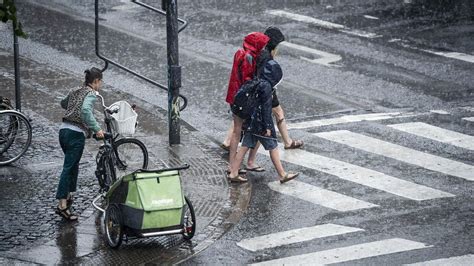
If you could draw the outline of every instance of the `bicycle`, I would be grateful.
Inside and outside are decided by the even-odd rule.
[[[125,131],[117,120],[114,115],[124,111],[117,102],[108,107],[104,104],[104,99],[100,94],[96,95],[101,99],[103,110],[106,129],[103,140],[104,144],[100,147],[96,157],[97,168],[95,174],[99,182],[100,188],[100,192],[107,192],[112,184],[117,180],[117,176],[121,176],[134,171],[147,168],[148,164],[148,152],[145,145],[138,139],[130,137],[122,137],[121,133]],[[133,132],[136,125],[133,121]],[[93,137],[98,140],[96,136]]]
[[[0,166],[9,164],[19,159],[27,150],[31,144],[32,134],[32,130],[31,125],[27,117],[23,114],[13,109],[8,99],[1,97],[0,106]]]

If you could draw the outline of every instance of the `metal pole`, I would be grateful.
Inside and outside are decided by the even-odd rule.
[[[14,68],[15,88],[15,106],[16,110],[21,111],[21,99],[20,80],[19,59],[19,51],[18,38],[15,33],[15,26],[13,23],[13,30],[14,50]]]
[[[177,0],[165,0],[166,2],[165,6],[166,12],[167,36],[167,48],[168,70],[168,111],[169,133],[169,145],[180,144],[180,128],[179,91],[181,84],[181,66],[179,66],[178,37],[178,23],[177,4]]]

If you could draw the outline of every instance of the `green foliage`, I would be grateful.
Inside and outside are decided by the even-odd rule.
[[[0,0],[0,20],[5,23],[11,20],[13,24],[15,36],[16,35],[20,37],[25,37],[27,36],[25,32],[23,32],[21,23],[17,21],[16,11],[16,7],[13,0],[4,0],[2,1]]]

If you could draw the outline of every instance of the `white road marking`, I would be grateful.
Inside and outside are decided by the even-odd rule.
[[[423,50],[423,51],[437,55],[455,59],[460,60],[471,63],[474,63],[474,55],[467,54],[463,53],[455,52],[441,52],[429,50]]]
[[[354,30],[350,29],[343,25],[330,22],[303,15],[292,13],[286,11],[280,10],[270,10],[265,12],[275,16],[277,16],[288,18],[293,20],[302,22],[310,24],[318,25],[320,27],[331,29],[335,29],[340,31],[346,33],[353,35],[369,38],[373,38],[380,37],[379,35],[358,30]]]
[[[375,20],[379,20],[379,18],[377,17],[372,16],[368,15],[364,15],[365,18]]]
[[[285,150],[279,145],[280,159],[287,162],[302,166],[332,175],[336,176],[342,179],[373,188],[406,198],[419,201],[447,197],[454,197],[455,195],[414,183],[400,179],[369,169],[334,159],[322,156],[299,149],[295,150]],[[259,153],[268,155],[267,151],[259,151]]]
[[[448,130],[420,122],[413,122],[409,123],[393,124],[388,126],[404,132],[405,132],[426,138],[445,143],[467,149],[474,150],[474,136],[467,135],[453,131]]]
[[[340,30],[340,32],[343,32],[352,35],[367,38],[371,39],[381,37],[381,35],[376,34],[354,29],[350,29],[352,30]]]
[[[369,152],[388,157],[410,164],[416,165],[427,169],[462,178],[467,180],[474,181],[474,166],[455,161],[415,150],[391,143],[374,138],[344,130],[316,133],[313,135],[323,138]]]
[[[291,230],[265,235],[243,240],[237,243],[238,246],[251,251],[256,251],[301,242],[308,241],[313,239],[345,234],[354,232],[363,231],[363,229],[333,224],[324,224],[311,227],[308,227]]]
[[[376,113],[356,115],[346,115],[341,117],[335,118],[316,120],[302,122],[296,123],[288,123],[288,129],[301,129],[313,127],[325,126],[339,124],[356,122],[367,121],[385,120],[388,119],[410,117],[415,116],[415,114],[411,114],[409,113],[403,114],[399,112],[395,112],[391,113]]]
[[[468,255],[453,257],[445,258],[434,260],[416,263],[411,264],[407,264],[407,265],[412,266],[447,266],[445,265],[454,266],[470,266],[474,265],[474,255],[472,254],[468,254]]]
[[[338,55],[329,53],[311,48],[305,46],[299,45],[292,43],[287,42],[283,42],[279,45],[281,45],[297,50],[313,54],[318,56],[320,58],[312,59],[301,56],[300,58],[309,62],[314,63],[315,63],[327,66],[335,66],[333,65],[329,65],[331,64],[338,61],[342,59],[342,57]]]
[[[464,120],[471,122],[474,122],[474,117],[465,117],[461,119]]]
[[[306,201],[342,212],[375,207],[379,207],[377,205],[360,200],[328,190],[324,189],[295,180],[293,180],[282,185],[279,181],[275,181],[268,184],[271,189],[280,193],[295,197]]]
[[[268,10],[270,11],[265,11],[269,14],[276,16],[285,17],[294,20],[310,24],[314,24],[324,28],[335,29],[343,29],[346,27],[343,25],[329,22],[321,20],[311,17],[292,13],[281,10]]]
[[[430,110],[431,113],[446,115],[449,115],[450,113],[444,110]]]
[[[254,264],[252,265],[323,265],[350,261],[384,255],[425,248],[430,247],[422,243],[399,238],[393,238],[384,240],[354,245],[346,247],[332,249],[283,258],[263,262]]]

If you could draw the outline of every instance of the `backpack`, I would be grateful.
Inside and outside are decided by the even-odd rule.
[[[258,93],[257,89],[261,81],[256,77],[243,83],[237,92],[235,96],[233,104],[231,105],[231,109],[232,113],[239,117],[243,119],[249,119],[255,111],[258,104]]]

